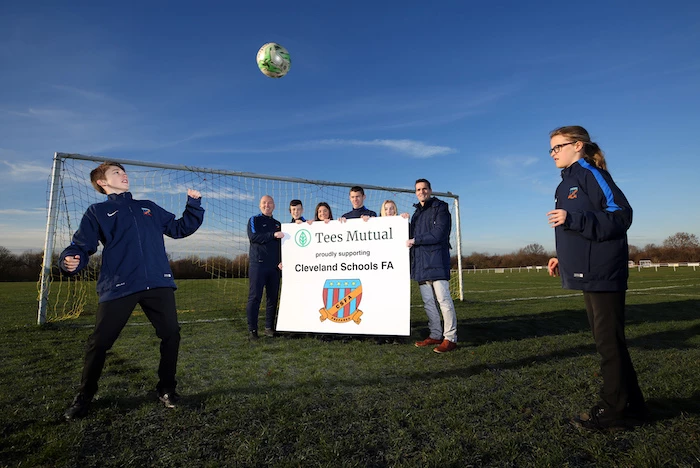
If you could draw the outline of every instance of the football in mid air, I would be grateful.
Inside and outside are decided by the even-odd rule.
[[[256,58],[258,66],[262,73],[271,78],[281,78],[287,74],[291,66],[291,61],[289,53],[286,48],[274,42],[270,42],[263,45],[259,50]]]

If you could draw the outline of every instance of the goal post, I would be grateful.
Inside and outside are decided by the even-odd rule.
[[[175,165],[59,152],[54,154],[52,174],[47,187],[47,223],[41,274],[38,284],[38,323],[60,320],[96,311],[97,301],[95,282],[99,273],[101,246],[83,271],[74,277],[60,275],[56,262],[58,255],[70,242],[86,209],[92,204],[104,201],[106,196],[95,191],[90,182],[90,171],[102,162],[110,161],[122,164],[129,175],[130,189],[135,199],[149,199],[179,218],[185,207],[187,188],[201,191],[205,210],[204,223],[197,232],[188,238],[174,240],[166,237],[166,247],[178,288],[176,295],[179,313],[214,311],[230,311],[244,316],[248,290],[247,267],[248,246],[247,225],[249,218],[259,213],[259,200],[264,195],[272,196],[276,205],[273,217],[282,222],[289,222],[291,216],[288,210],[290,199],[302,200],[305,218],[313,218],[316,205],[323,200],[330,204],[335,220],[351,209],[348,197],[350,187],[358,185],[364,188],[366,196],[365,205],[378,213],[384,200],[394,200],[400,212],[412,212],[415,201],[415,190],[354,183],[303,179],[180,165]],[[450,282],[452,296],[463,301],[461,240],[458,196],[448,192],[433,192],[434,196],[447,199],[452,217],[451,256],[457,258],[457,267]]]

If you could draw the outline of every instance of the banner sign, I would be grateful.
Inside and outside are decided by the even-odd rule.
[[[409,249],[405,246],[408,235],[408,220],[398,216],[371,218],[367,221],[352,218],[344,223],[337,221],[296,224],[282,223],[282,231],[285,235],[282,241],[282,286],[277,325],[277,331],[380,335],[397,335],[408,336],[410,332],[410,278]]]

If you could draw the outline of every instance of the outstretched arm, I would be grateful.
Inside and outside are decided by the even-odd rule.
[[[188,195],[186,206],[181,218],[176,220],[174,215],[159,207],[161,215],[164,221],[163,228],[163,233],[168,236],[175,239],[187,237],[197,231],[203,222],[204,210],[201,206],[201,194],[198,190],[188,189],[187,195]]]

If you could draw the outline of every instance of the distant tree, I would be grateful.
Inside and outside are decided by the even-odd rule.
[[[0,246],[0,281],[14,281],[13,276],[14,270],[18,264],[17,257],[8,249],[4,247]]]
[[[700,247],[700,243],[696,235],[683,232],[679,232],[664,240],[663,246],[667,248],[676,249],[695,248]]]
[[[240,254],[233,260],[231,269],[233,278],[244,278],[248,277],[249,258],[248,254]]]
[[[528,245],[522,249],[521,248],[521,253],[525,255],[545,255],[546,253],[544,248],[541,244],[535,243]]]
[[[543,246],[536,243],[527,245],[526,247],[520,249],[510,256],[504,256],[503,260],[509,259],[510,261],[499,266],[507,267],[542,265],[546,264],[549,258]]]
[[[486,253],[472,252],[471,254],[463,259],[463,265],[467,268],[473,268],[477,269],[492,268],[494,264],[494,257]]]
[[[11,281],[37,281],[40,273],[43,260],[43,252],[25,251],[16,257],[16,263],[14,268],[12,268],[12,274]]]

